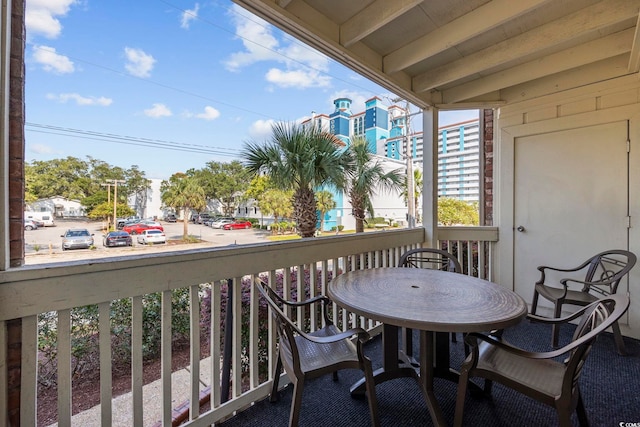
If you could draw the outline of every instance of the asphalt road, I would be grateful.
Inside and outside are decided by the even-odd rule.
[[[189,223],[188,229],[189,235],[196,237],[202,242],[192,244],[166,245],[160,244],[147,246],[137,243],[137,236],[133,236],[133,247],[103,247],[103,223],[80,220],[56,220],[56,226],[40,228],[36,230],[25,230],[25,264],[30,265],[45,263],[106,257],[113,256],[135,255],[154,252],[182,250],[193,248],[226,246],[232,244],[244,244],[264,242],[268,235],[267,231],[253,229],[247,230],[225,230],[215,229],[202,225]],[[61,235],[69,228],[86,228],[94,235],[95,249],[78,249],[62,251],[61,246]],[[183,222],[169,223],[160,221],[164,228],[167,240],[181,240],[183,233]]]

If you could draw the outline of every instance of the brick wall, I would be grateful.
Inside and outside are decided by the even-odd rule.
[[[484,134],[484,157],[482,160],[484,163],[484,179],[483,183],[484,197],[484,225],[489,226],[493,225],[493,156],[494,134],[494,111],[490,109],[486,109],[482,111],[484,123],[483,136]]]
[[[24,162],[25,158],[24,129],[25,114],[24,99],[25,75],[24,55],[25,45],[25,29],[24,20],[25,0],[12,0],[10,64],[9,123],[9,214],[10,264],[13,268],[24,264],[24,230],[23,223],[24,201]],[[7,413],[6,417],[9,426],[20,426],[20,406],[22,327],[20,319],[6,321],[7,333],[7,376],[8,380],[7,399]]]

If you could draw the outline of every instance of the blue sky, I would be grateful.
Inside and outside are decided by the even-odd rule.
[[[26,50],[26,161],[43,160],[72,156],[84,159],[87,155],[127,169],[136,164],[149,178],[167,178],[175,172],[203,167],[207,161],[230,161],[237,158],[244,142],[265,140],[274,121],[294,121],[306,119],[314,112],[328,114],[333,111],[333,99],[346,96],[353,99],[353,113],[364,110],[364,101],[374,96],[386,100],[396,98],[391,93],[313,50],[227,0],[200,1],[156,0],[26,0],[27,45]],[[473,112],[441,113],[441,125],[470,118],[478,114]]]

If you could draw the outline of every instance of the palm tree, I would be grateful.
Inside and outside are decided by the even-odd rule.
[[[294,209],[293,216],[297,226],[300,237],[313,237],[316,229],[316,203],[314,189],[323,186],[332,186],[339,190],[345,187],[345,169],[348,159],[341,147],[342,143],[335,135],[313,127],[305,127],[298,124],[277,123],[272,126],[272,135],[270,140],[263,144],[252,142],[246,143],[242,153],[248,170],[255,174],[266,173],[277,187],[283,189],[292,189],[294,193],[292,199]]]
[[[161,199],[164,205],[171,207],[177,210],[183,210],[183,238],[185,241],[188,237],[188,227],[189,217],[188,213],[193,209],[200,211],[206,207],[206,200],[205,193],[203,188],[195,177],[181,173],[176,173],[170,177],[169,181],[163,181],[161,188]]]
[[[376,194],[378,187],[384,191],[389,191],[394,190],[401,191],[404,178],[400,168],[398,169],[386,172],[380,162],[373,159],[373,156],[369,149],[368,143],[363,137],[355,137],[349,148],[351,162],[348,169],[349,173],[347,189],[349,198],[352,206],[352,212],[356,221],[356,233],[364,232],[364,221],[366,212],[373,216],[373,207],[371,201],[371,197]]]
[[[335,208],[336,207],[336,203],[331,192],[327,190],[321,190],[316,193],[317,209],[320,213],[320,231],[324,231],[324,222],[326,213]]]
[[[418,212],[419,200],[422,192],[423,180],[423,176],[421,170],[417,169],[413,169],[414,181],[413,179],[414,195],[414,206]],[[408,186],[406,177],[405,176],[403,185],[402,196],[405,202],[408,203],[407,192],[408,194]],[[416,220],[420,223],[419,215],[416,215]]]

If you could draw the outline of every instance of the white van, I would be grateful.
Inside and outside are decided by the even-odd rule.
[[[24,220],[35,220],[44,223],[44,226],[55,226],[53,213],[48,211],[36,212],[38,211],[24,211]]]

